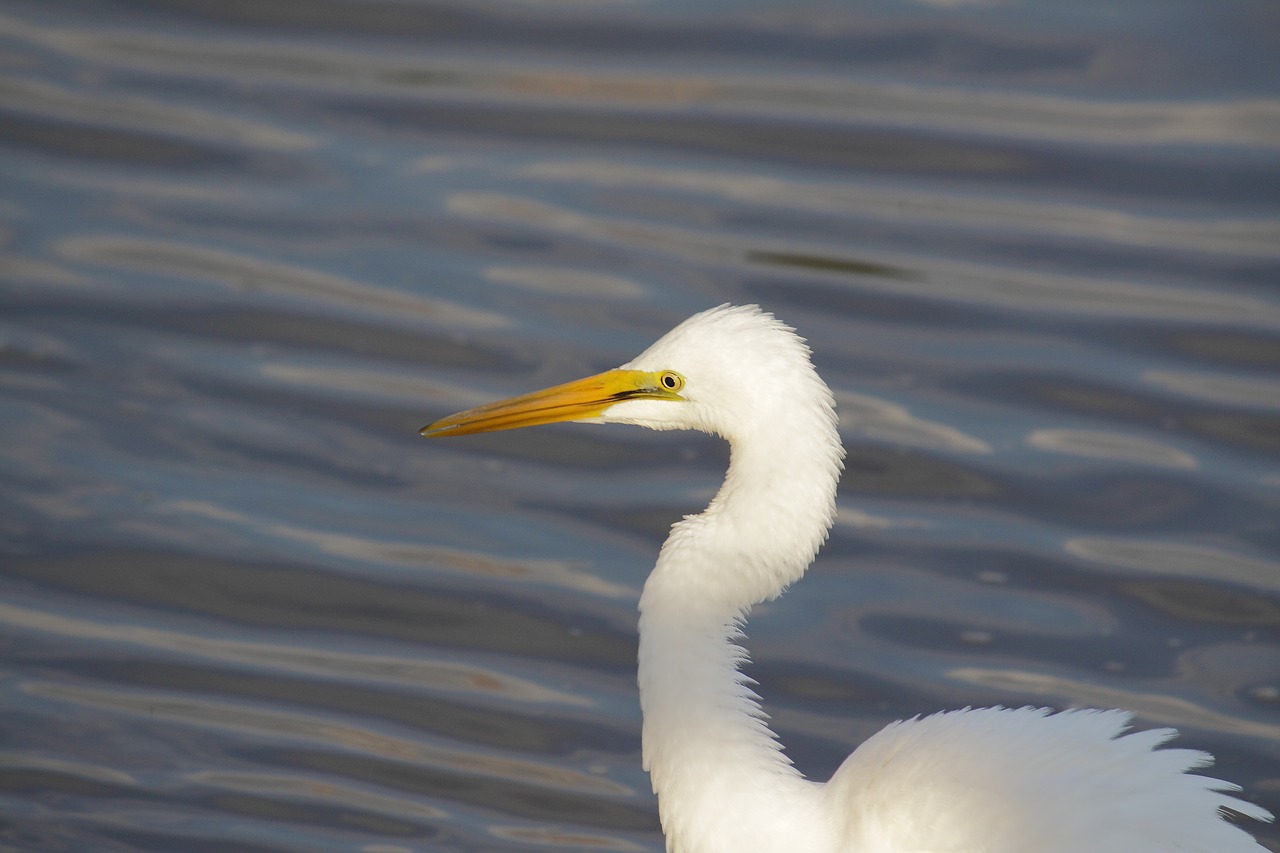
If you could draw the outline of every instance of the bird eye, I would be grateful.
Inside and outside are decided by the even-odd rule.
[[[684,385],[684,378],[679,374],[672,371],[665,371],[659,375],[659,383],[665,390],[672,391],[679,391]]]

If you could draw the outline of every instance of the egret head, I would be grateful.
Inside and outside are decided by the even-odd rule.
[[[695,429],[732,438],[760,420],[786,419],[788,410],[802,400],[820,399],[829,410],[830,395],[809,362],[809,350],[794,331],[755,306],[734,307],[723,305],[690,317],[656,342],[641,355],[621,367],[580,380],[475,408],[438,421],[420,430],[426,436],[461,435],[563,421],[634,424],[654,429]]]

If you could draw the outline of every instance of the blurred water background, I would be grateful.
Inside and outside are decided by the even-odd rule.
[[[1141,727],[1175,725],[1253,800],[1280,812],[1280,9],[1274,2],[853,2],[280,0],[228,4],[198,0],[7,0],[0,12],[0,839],[3,850],[337,851],[661,850],[655,805],[641,769],[634,673],[636,596],[669,523],[700,508],[720,481],[726,449],[704,436],[572,425],[427,443],[415,431],[447,412],[621,364],[688,314],[722,302],[758,302],[802,331],[838,398],[849,459],[834,536],[807,579],[750,623],[751,671],[789,751],[804,772],[824,779],[855,744],[891,720],[945,708],[987,704],[1128,707]],[[1274,827],[1253,827],[1270,850],[1280,850]]]

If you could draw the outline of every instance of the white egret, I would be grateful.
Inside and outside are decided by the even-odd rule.
[[[1124,734],[1130,715],[1118,710],[966,709],[893,723],[856,748],[826,784],[807,781],[785,756],[740,668],[747,655],[736,642],[752,605],[779,596],[808,567],[832,525],[843,455],[831,392],[813,369],[804,339],[760,308],[720,306],[684,321],[629,364],[596,376],[456,414],[422,428],[425,436],[459,435],[561,421],[635,424],[654,429],[694,429],[722,436],[731,444],[731,460],[724,483],[705,511],[675,523],[640,597],[639,689],[643,712],[643,758],[657,796],[668,850],[674,853],[944,853],[949,850],[976,853],[1239,853],[1264,851],[1248,833],[1220,818],[1223,807],[1258,820],[1270,820],[1266,810],[1227,794],[1238,786],[1186,772],[1210,763],[1210,755],[1186,749],[1156,749],[1175,734],[1170,729]]]

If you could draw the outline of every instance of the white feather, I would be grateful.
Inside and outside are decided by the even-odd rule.
[[[670,853],[1262,853],[1252,836],[1221,818],[1224,807],[1258,820],[1270,820],[1267,811],[1230,795],[1236,786],[1188,772],[1211,762],[1204,752],[1158,748],[1175,733],[1168,729],[1124,735],[1129,716],[1121,711],[971,708],[892,724],[861,745],[825,785],[805,780],[783,753],[740,669],[747,656],[736,640],[752,605],[778,596],[803,575],[830,530],[843,455],[831,392],[813,369],[808,348],[792,330],[758,308],[721,306],[688,319],[619,371],[573,384],[575,398],[556,388],[455,415],[423,429],[424,435],[506,428],[578,416],[586,421],[632,423],[655,429],[696,429],[725,437],[732,449],[724,483],[705,511],[675,524],[645,585],[640,604],[639,686],[643,711],[643,760],[658,796],[661,819]],[[668,370],[684,377],[678,398],[659,387],[623,392],[599,408],[590,394],[616,380],[648,384],[653,376],[674,379]]]
[[[1228,795],[1234,786],[1187,772],[1211,761],[1203,752],[1155,748],[1175,734],[1170,730],[1123,735],[1129,716],[1122,711],[968,709],[892,724],[859,747],[825,785],[807,781],[790,765],[738,668],[747,656],[735,642],[751,605],[780,595],[810,564],[831,525],[843,455],[831,392],[812,367],[807,346],[792,330],[754,306],[721,306],[686,320],[624,368],[683,373],[685,404],[656,401],[619,403],[600,418],[659,429],[688,428],[723,436],[731,443],[731,462],[723,485],[705,512],[675,524],[641,596],[639,683],[644,716],[643,749],[671,853],[1093,853],[1243,853],[1263,850],[1247,833],[1221,819],[1221,807],[1266,821],[1267,811]]]

